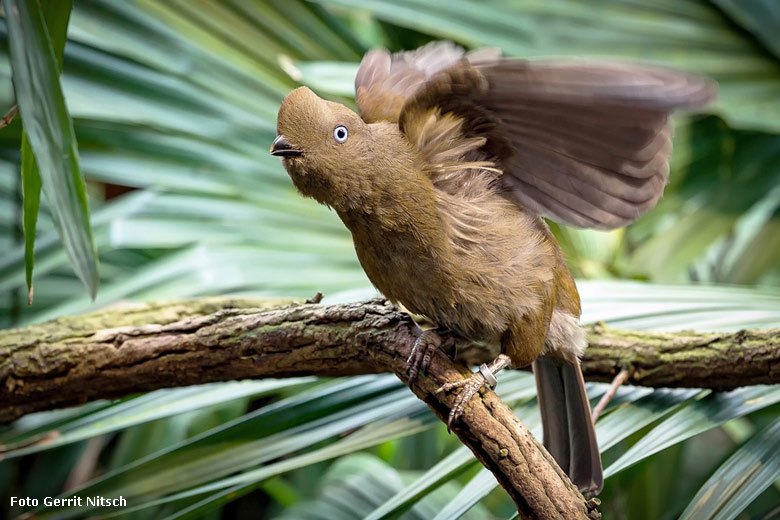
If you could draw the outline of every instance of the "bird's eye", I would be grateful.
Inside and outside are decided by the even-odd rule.
[[[343,143],[347,140],[348,136],[348,131],[346,127],[342,125],[338,125],[334,130],[334,136],[335,140],[339,143]]]

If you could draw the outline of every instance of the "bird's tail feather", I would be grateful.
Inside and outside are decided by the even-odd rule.
[[[583,493],[598,494],[603,486],[602,466],[585,385],[578,359],[572,362],[558,358],[540,357],[533,363],[544,433],[544,445],[572,481]]]

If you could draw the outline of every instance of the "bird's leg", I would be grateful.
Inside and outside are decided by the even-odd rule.
[[[455,402],[450,411],[447,423],[449,432],[452,422],[458,419],[463,412],[470,399],[484,386],[495,388],[497,381],[495,377],[497,373],[511,364],[510,358],[505,354],[501,354],[488,364],[482,364],[477,372],[470,377],[459,381],[444,384],[440,388],[436,390],[436,394],[456,389],[459,389]]]
[[[407,362],[407,367],[409,375],[408,383],[410,387],[416,379],[419,372],[425,373],[435,350],[443,346],[443,340],[441,336],[449,332],[443,329],[430,329],[421,331],[415,342]]]

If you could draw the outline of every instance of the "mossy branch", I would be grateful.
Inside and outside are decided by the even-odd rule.
[[[114,307],[94,314],[61,319],[25,328],[0,332],[0,421],[7,422],[28,413],[162,388],[236,379],[310,375],[332,376],[392,372],[406,382],[405,360],[419,330],[409,316],[381,300],[342,305],[299,304],[278,300],[206,299],[189,301]],[[688,386],[724,389],[742,385],[780,382],[780,330],[723,334],[655,334],[614,330],[599,324],[590,327],[590,344],[583,365],[587,380],[610,381],[622,368],[630,372],[628,383],[653,386]],[[524,518],[587,518],[599,515],[591,503],[585,501],[546,452],[493,391],[486,391],[470,403],[454,431],[508,491]],[[436,353],[426,376],[419,378],[412,391],[445,421],[453,396],[431,394],[439,385],[465,377],[469,370],[454,363],[443,353]],[[482,361],[494,353],[475,351],[466,353],[471,361]]]
[[[780,329],[764,330],[744,330],[726,333],[699,333],[693,332],[659,333],[619,330],[608,327],[601,322],[588,327],[589,346],[583,361],[583,371],[587,380],[610,382],[623,368],[630,372],[625,384],[655,387],[687,387],[729,390],[742,386],[780,383]]]

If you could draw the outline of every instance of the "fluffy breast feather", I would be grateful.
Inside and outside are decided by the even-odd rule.
[[[441,314],[451,322],[454,313],[457,317],[457,326],[464,335],[483,337],[503,333],[515,317],[524,315],[542,306],[546,287],[553,283],[557,261],[556,249],[550,241],[544,222],[502,196],[498,181],[502,174],[481,150],[485,138],[464,135],[461,118],[432,109],[407,122],[405,133],[419,154],[418,168],[430,178],[436,192],[436,207],[451,255],[442,257],[449,260],[449,265],[442,266],[455,289],[452,296],[455,300]]]

